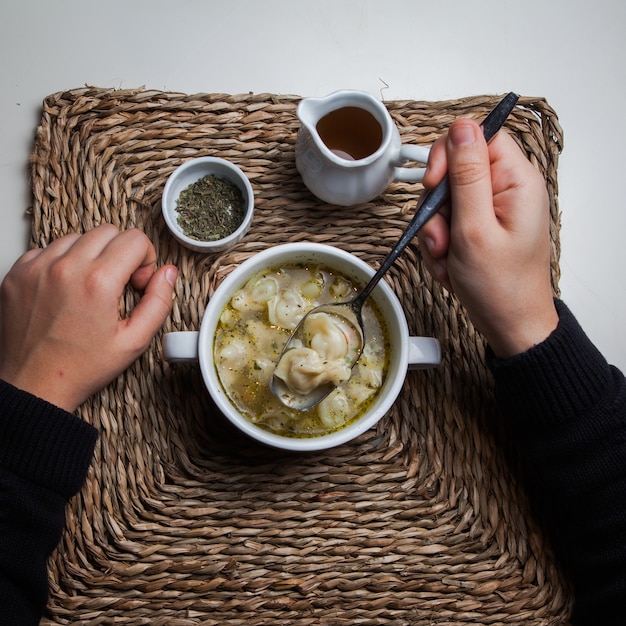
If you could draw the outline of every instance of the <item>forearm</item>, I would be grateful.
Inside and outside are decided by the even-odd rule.
[[[610,366],[585,335],[567,308],[557,301],[560,321],[557,328],[546,341],[522,355],[503,361],[491,359],[498,398],[508,431],[519,453],[524,481],[533,505],[548,529],[554,546],[574,585],[577,615],[581,623],[599,623],[600,615],[614,615],[618,607],[622,607],[626,597],[626,384],[620,372]]]
[[[97,435],[95,429],[55,406],[0,381],[0,607],[0,623],[15,624],[37,624],[45,607],[48,589],[46,559],[60,540],[64,524],[64,509],[68,499],[80,489],[90,464]]]

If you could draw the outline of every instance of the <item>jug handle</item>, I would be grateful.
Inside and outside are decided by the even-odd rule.
[[[409,161],[414,161],[420,163],[426,164],[428,160],[430,150],[429,147],[423,146],[403,144],[400,148],[398,154],[398,162],[403,164]],[[394,180],[402,182],[414,182],[423,180],[426,168],[405,167],[398,166],[394,168]]]

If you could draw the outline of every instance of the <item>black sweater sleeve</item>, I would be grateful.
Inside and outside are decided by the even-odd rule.
[[[38,624],[45,608],[48,594],[47,569],[47,558],[59,542],[64,525],[64,508],[69,498],[76,494],[84,482],[92,457],[97,435],[96,430],[73,415],[0,380],[0,623],[15,626]]]
[[[626,605],[626,382],[622,374],[608,363],[589,340],[567,307],[556,300],[560,321],[558,327],[546,341],[527,352],[507,360],[489,359],[496,383],[496,392],[507,430],[517,450],[522,469],[522,476],[533,506],[546,527],[556,552],[573,585],[575,602],[574,624],[624,624],[623,610]]]

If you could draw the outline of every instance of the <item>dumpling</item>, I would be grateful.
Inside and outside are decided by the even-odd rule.
[[[223,384],[228,387],[232,387],[236,385],[249,360],[248,352],[245,344],[240,341],[233,341],[224,345],[217,350],[216,354],[216,358],[221,379]]]
[[[363,382],[364,384],[373,389],[376,389],[382,386],[383,372],[381,368],[373,366],[364,359],[357,364],[359,377]]]
[[[341,276],[336,276],[329,288],[329,292],[333,299],[336,301],[348,300],[354,293],[353,288],[350,282]]]
[[[278,291],[278,284],[276,278],[265,276],[258,278],[253,278],[234,294],[231,300],[231,304],[233,308],[239,311],[261,309],[271,298],[275,297]]]
[[[369,400],[375,393],[376,389],[368,386],[368,385],[351,381],[345,392],[350,400],[350,405],[354,407],[359,407]]]
[[[323,357],[315,350],[305,347],[299,347],[288,351],[281,357],[274,374],[281,379],[293,393],[308,394],[319,386],[329,382],[337,385],[349,379],[352,369],[341,360],[329,360]]]
[[[271,324],[287,329],[294,329],[305,314],[307,309],[306,301],[301,294],[293,289],[288,289],[268,300],[268,315]]]
[[[326,313],[314,313],[305,318],[303,330],[305,337],[309,338],[308,342],[311,348],[317,352],[321,357],[331,360],[342,359],[348,354],[348,342],[346,337],[338,325],[334,323],[332,316]]]
[[[374,389],[378,388],[382,385],[384,364],[384,355],[379,347],[374,347],[370,344],[366,344],[362,354],[357,365],[359,377],[364,384]]]
[[[311,278],[311,279],[301,285],[300,291],[304,297],[311,301],[315,301],[323,292],[325,284],[324,275],[320,272],[316,272]]]
[[[337,389],[332,393],[319,404],[318,413],[321,421],[327,429],[332,430],[339,428],[349,419],[351,408],[350,402],[345,392],[341,389]]]
[[[256,381],[263,386],[268,386],[275,367],[275,361],[263,358],[256,358],[252,364],[249,373],[250,378]]]
[[[345,335],[338,325],[334,323],[332,316],[326,313],[314,313],[306,318],[304,322],[303,334],[307,341],[308,346],[299,346],[286,352],[280,360],[276,370],[275,375],[282,379],[290,390],[295,393],[306,394],[323,384],[331,383],[336,386],[350,378],[351,368],[346,359],[348,351],[348,342]]]
[[[263,277],[253,283],[250,289],[250,296],[254,302],[264,303],[274,297],[278,291],[278,284],[276,279],[272,277]]]

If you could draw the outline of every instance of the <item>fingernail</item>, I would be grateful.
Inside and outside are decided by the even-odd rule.
[[[435,245],[435,240],[430,237],[425,237],[424,240],[426,246],[428,251],[431,253]]]
[[[175,286],[178,275],[178,270],[174,267],[168,267],[165,272],[165,277],[167,282],[173,287]]]
[[[450,139],[453,145],[458,147],[471,144],[475,139],[475,130],[472,124],[457,123],[452,125],[449,132]]]

